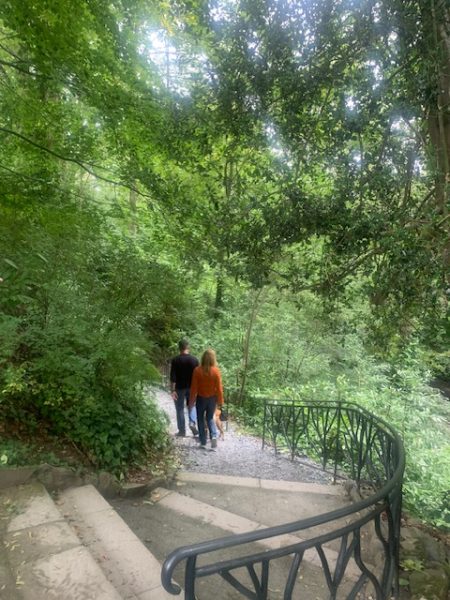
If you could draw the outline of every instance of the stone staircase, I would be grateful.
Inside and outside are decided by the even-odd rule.
[[[160,576],[160,564],[109,504],[92,485],[69,489],[62,492],[56,500],[51,497],[42,484],[38,482],[4,489],[0,493],[0,537],[2,541],[0,552],[0,600],[165,600],[170,597],[161,587]]]
[[[342,491],[342,487],[338,486],[202,474],[182,472],[169,488],[159,488],[153,491],[149,497],[140,503],[125,499],[114,500],[113,505],[121,516],[152,551],[159,560],[163,561],[171,551],[181,546],[256,530],[313,516],[347,505],[348,501]],[[317,600],[328,598],[329,594],[320,558],[315,550],[306,551],[298,576],[298,589],[292,598]],[[303,531],[302,536],[284,535],[199,558],[199,564],[219,560],[227,560],[237,556],[286,546],[297,543],[304,538],[324,533],[337,526],[334,520],[334,524]],[[197,580],[196,589],[198,600],[221,599],[242,599],[243,597],[217,575]],[[288,571],[292,561],[290,556],[271,562],[270,573],[270,600],[282,599]],[[347,580],[341,584],[339,598],[345,598],[361,573],[355,564],[351,563],[346,572]],[[325,551],[328,563],[333,571],[338,555],[338,547],[331,543]],[[182,585],[184,573],[181,569],[175,572],[175,580]],[[239,576],[243,582],[249,579],[242,571]]]
[[[259,529],[319,514],[346,505],[348,501],[339,486],[289,482],[183,472],[169,487],[160,487],[139,498],[115,498],[108,503],[92,485],[66,489],[53,498],[40,483],[12,487],[0,492],[0,535],[3,539],[0,557],[0,600],[166,600],[173,597],[162,588],[160,578],[161,564],[170,552],[180,546]],[[329,596],[321,563],[315,550],[306,551],[298,576],[293,598],[320,600]],[[198,580],[196,586],[197,600],[237,600],[244,597],[216,575]],[[230,549],[202,558],[208,561],[225,560],[243,552],[250,553],[299,542],[300,537],[290,534],[253,544]],[[271,562],[269,586],[271,600],[281,599],[291,558],[284,557]],[[338,596],[344,599],[360,573],[355,564],[350,564]],[[338,547],[331,543],[324,552],[332,570],[338,556]],[[301,532],[303,538],[328,531],[326,525],[317,530]],[[185,574],[181,567],[175,573],[175,581],[182,587]]]

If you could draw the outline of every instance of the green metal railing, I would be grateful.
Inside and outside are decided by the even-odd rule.
[[[318,403],[274,401],[266,400],[264,404],[264,423],[263,448],[269,444],[278,452],[289,452],[291,458],[307,455],[321,462],[323,468],[331,473],[335,480],[340,477],[350,477],[358,490],[365,486],[367,496],[343,508],[309,518],[261,530],[222,538],[178,548],[167,557],[162,570],[162,582],[165,589],[172,594],[180,594],[181,588],[172,581],[173,571],[179,563],[185,561],[184,596],[186,600],[196,600],[195,589],[197,579],[217,574],[244,597],[253,600],[268,600],[271,563],[284,556],[290,563],[286,576],[283,593],[284,600],[302,597],[302,583],[297,576],[304,560],[305,552],[314,550],[322,567],[329,598],[355,599],[358,595],[384,600],[398,595],[398,565],[403,473],[405,458],[402,441],[394,429],[383,420],[354,404],[341,402]],[[301,532],[303,538],[296,543],[265,551],[258,549],[252,553],[237,550],[245,544],[262,542],[286,534],[296,535]],[[208,561],[209,554],[234,547],[239,555],[229,560]],[[337,560],[333,563],[328,559],[326,546],[331,542],[338,546]],[[380,550],[376,568],[371,564],[366,555],[376,544]],[[362,540],[369,529],[372,533],[371,548],[366,548]],[[310,533],[314,528],[327,524],[327,532],[314,535]]]

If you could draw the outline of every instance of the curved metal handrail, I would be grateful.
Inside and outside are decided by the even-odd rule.
[[[340,572],[335,572],[335,581],[326,582],[336,591],[352,555],[362,573],[349,598],[354,598],[367,580],[372,583],[377,599],[382,600],[398,592],[397,569],[401,503],[401,490],[405,461],[405,455],[402,440],[393,427],[385,421],[353,403],[344,402],[307,403],[265,400],[264,405],[264,434],[267,430],[267,417],[270,407],[286,407],[292,409],[338,410],[340,419],[346,410],[364,417],[392,439],[394,452],[392,456],[394,470],[386,482],[372,495],[348,506],[312,517],[251,532],[229,536],[181,547],[170,553],[163,565],[161,576],[163,587],[170,593],[176,595],[181,592],[180,586],[172,582],[172,575],[177,565],[186,559],[185,584],[185,600],[195,600],[195,578],[218,573],[245,596],[249,598],[263,599],[267,598],[269,561],[273,559],[293,554],[296,558],[291,569],[285,591],[285,598],[289,599],[295,583],[295,577],[306,549],[315,547],[320,557],[324,570],[330,570],[321,546],[331,540],[341,538],[341,548],[339,554]],[[347,517],[357,513],[364,514],[349,525],[319,536],[280,548],[197,567],[196,562],[198,556],[224,549],[264,540],[308,529]],[[381,583],[362,561],[359,539],[361,527],[373,520],[377,534],[385,550],[386,560]],[[255,592],[251,592],[236,580],[229,571],[246,566],[255,587]],[[381,514],[388,513],[389,537],[386,542],[381,532]],[[257,577],[254,567],[261,563],[261,580]],[[352,532],[355,537],[348,546],[348,537]],[[263,447],[266,440],[263,435]]]

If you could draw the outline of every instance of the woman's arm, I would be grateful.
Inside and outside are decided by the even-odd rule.
[[[217,403],[220,407],[224,404],[223,389],[221,374],[220,370],[217,368],[216,378],[217,398]]]

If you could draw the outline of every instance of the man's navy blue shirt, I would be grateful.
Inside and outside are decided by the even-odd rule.
[[[193,372],[199,363],[196,357],[189,354],[180,354],[172,359],[171,364],[170,377],[170,381],[175,384],[175,389],[183,389],[190,388]]]

